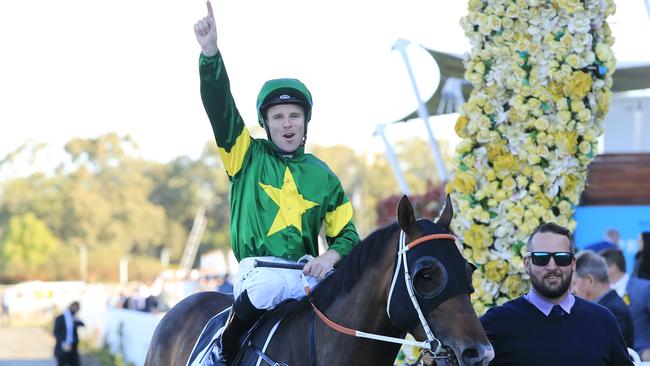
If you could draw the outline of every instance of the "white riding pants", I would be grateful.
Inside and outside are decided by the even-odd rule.
[[[284,300],[289,298],[298,299],[305,296],[304,286],[301,278],[302,270],[261,267],[253,267],[254,261],[256,260],[271,262],[296,263],[282,258],[267,256],[265,257],[251,257],[243,259],[239,264],[239,269],[234,287],[234,295],[236,299],[240,294],[246,290],[249,298],[254,306],[259,309],[272,309]],[[317,279],[309,276],[307,278],[309,286],[313,289],[317,284]]]

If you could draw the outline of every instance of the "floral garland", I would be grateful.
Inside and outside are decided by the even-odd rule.
[[[464,74],[475,87],[454,128],[463,141],[457,147],[456,166],[447,189],[452,195],[458,215],[455,221],[457,231],[464,241],[464,255],[480,266],[473,276],[474,293],[471,298],[478,313],[483,314],[488,307],[501,304],[527,291],[522,258],[528,236],[541,222],[555,222],[574,231],[576,224],[572,217],[586,181],[587,168],[597,149],[597,138],[604,132],[604,118],[610,106],[612,78],[616,62],[611,49],[613,38],[605,18],[615,12],[614,0],[469,0],[469,14],[460,21],[473,47]]]
[[[604,117],[609,108],[615,59],[611,49],[614,40],[605,18],[615,12],[614,0],[468,0],[468,15],[460,20],[472,46],[470,57],[465,63],[465,77],[475,87],[454,128],[462,140],[456,148],[456,167],[446,188],[452,197],[456,213],[454,228],[464,241],[464,256],[479,266],[474,273],[472,301],[478,314],[482,315],[489,307],[502,304],[528,291],[528,283],[524,278],[523,255],[527,238],[541,222],[555,222],[574,231],[576,224],[572,217],[586,180],[587,168],[597,149],[597,139],[604,131]],[[400,355],[408,359],[413,352],[404,350]]]

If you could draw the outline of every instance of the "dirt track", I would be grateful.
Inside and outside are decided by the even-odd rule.
[[[0,366],[52,366],[56,365],[53,355],[53,351],[54,339],[49,333],[40,328],[16,328],[0,327]]]

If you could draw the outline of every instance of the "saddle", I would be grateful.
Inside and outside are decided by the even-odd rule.
[[[287,299],[281,303],[274,309],[266,312],[240,340],[240,348],[233,364],[244,366],[260,365],[262,360],[269,363],[270,359],[264,353],[281,322],[295,312],[301,305],[301,300]],[[221,336],[227,320],[230,307],[220,312],[208,321],[197,340],[189,358],[186,366],[224,366],[219,360],[217,355]]]

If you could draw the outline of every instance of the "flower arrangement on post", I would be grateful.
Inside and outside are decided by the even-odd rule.
[[[472,46],[470,57],[465,63],[465,76],[474,88],[455,126],[456,132],[462,139],[456,150],[456,166],[446,190],[451,193],[456,209],[455,230],[464,240],[464,255],[480,267],[474,274],[473,284],[476,291],[472,296],[475,308],[480,315],[491,306],[500,304],[528,290],[528,283],[522,278],[525,241],[540,222],[555,222],[572,230],[576,227],[572,215],[586,181],[587,168],[597,149],[597,139],[603,132],[604,117],[609,108],[615,59],[611,50],[613,38],[605,18],[615,12],[614,0],[469,0],[467,16],[460,20]]]

